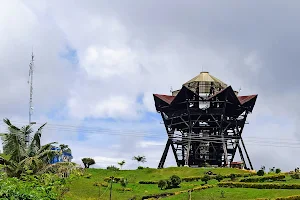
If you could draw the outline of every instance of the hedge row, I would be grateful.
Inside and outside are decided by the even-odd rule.
[[[262,182],[270,180],[274,181],[278,181],[284,179],[285,179],[286,176],[283,174],[278,174],[276,175],[261,176],[255,177],[251,177],[245,178],[240,180],[240,182]]]
[[[214,187],[214,185],[204,185],[206,186],[201,186],[193,188],[191,191],[194,192],[192,191],[197,191],[207,189]]]
[[[300,195],[294,195],[292,196],[282,197],[278,197],[273,200],[300,200]],[[270,200],[270,198],[258,198],[255,200]]]
[[[248,188],[265,189],[300,189],[300,184],[288,184],[270,183],[252,183],[234,182],[221,182],[217,184],[219,185],[217,186],[221,187],[225,187],[238,188]]]
[[[176,195],[176,193],[174,192],[169,192],[167,193],[155,194],[151,195],[147,195],[142,197],[142,200],[150,199],[151,198],[155,198],[166,197]]]
[[[139,181],[139,184],[158,184],[159,181]]]
[[[280,197],[274,199],[276,200],[300,200],[300,195],[292,195],[294,196]]]
[[[202,186],[196,187],[192,189],[180,191],[174,192],[163,193],[159,194],[147,195],[142,197],[142,200],[154,198],[158,198],[171,196],[176,195],[183,193],[185,193],[190,191],[194,192],[192,191],[197,191],[207,189],[214,187],[214,185],[205,185],[207,186]]]
[[[192,177],[187,177],[181,178],[182,182],[187,182],[198,181],[202,179],[204,177],[202,176],[190,176]],[[235,174],[235,177],[248,177],[256,175],[257,174],[250,173],[246,173],[248,174]],[[139,181],[140,184],[158,184],[158,181]],[[230,178],[231,175],[229,174],[227,175],[223,175],[223,178]],[[217,175],[209,175],[211,179],[215,179]]]

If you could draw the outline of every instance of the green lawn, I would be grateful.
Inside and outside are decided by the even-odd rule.
[[[98,187],[92,185],[96,182],[104,183],[104,178],[111,176],[127,178],[129,183],[126,188],[131,188],[133,191],[118,191],[123,187],[118,183],[113,183],[112,198],[114,200],[128,200],[135,196],[138,199],[145,195],[156,194],[170,192],[180,191],[194,188],[201,185],[202,181],[188,182],[182,182],[179,188],[164,190],[159,189],[156,184],[139,184],[138,181],[157,181],[163,179],[167,179],[173,175],[177,175],[180,177],[203,176],[205,172],[210,171],[216,174],[227,175],[233,173],[249,173],[249,172],[242,170],[227,168],[192,168],[180,167],[182,168],[172,167],[174,168],[158,169],[126,170],[113,171],[102,169],[87,169],[87,173],[91,174],[91,178],[80,177],[72,182],[70,185],[70,190],[65,196],[67,200],[92,199],[98,199],[101,194],[101,199],[105,200],[109,199],[109,187]],[[252,199],[264,197],[282,197],[291,195],[300,194],[300,191],[296,190],[266,190],[239,188],[222,188],[217,187],[200,191],[194,191],[192,194],[194,199],[233,199],[231,200],[240,199]],[[182,194],[166,198],[166,200],[171,200],[188,199],[188,193],[184,193]],[[300,183],[300,180],[294,180],[287,176],[285,183]],[[214,185],[218,182],[215,180],[210,180],[208,184]],[[225,198],[220,198],[222,189],[225,193]],[[230,179],[226,179],[227,182]]]

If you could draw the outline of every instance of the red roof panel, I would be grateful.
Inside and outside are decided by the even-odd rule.
[[[256,97],[258,95],[249,95],[247,96],[238,96],[238,98],[241,104],[243,104]]]
[[[154,94],[154,95],[163,101],[169,104],[172,104],[170,103],[174,100],[175,96],[165,95],[158,94]]]

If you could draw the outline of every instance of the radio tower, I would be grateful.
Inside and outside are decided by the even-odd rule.
[[[29,65],[29,76],[28,83],[30,86],[30,92],[29,109],[29,125],[34,124],[31,120],[31,118],[33,110],[32,100],[33,98],[33,79],[34,63],[34,56],[32,51],[31,60],[31,61]],[[29,141],[29,135],[27,135],[25,139],[26,145]]]

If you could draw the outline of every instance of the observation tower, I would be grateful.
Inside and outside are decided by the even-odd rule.
[[[238,96],[238,92],[233,90],[231,86],[229,86],[217,78],[206,72],[201,72],[200,74],[182,85],[180,90],[173,91],[171,95],[153,94],[157,112],[161,114],[168,137],[165,148],[158,166],[158,168],[163,168],[169,148],[171,147],[176,160],[177,166],[196,166],[200,167],[208,164],[212,166],[225,167],[230,165],[234,158],[237,150],[238,150],[245,167],[253,170],[253,167],[242,138],[242,134],[246,121],[247,115],[252,112],[254,106],[258,95]]]

